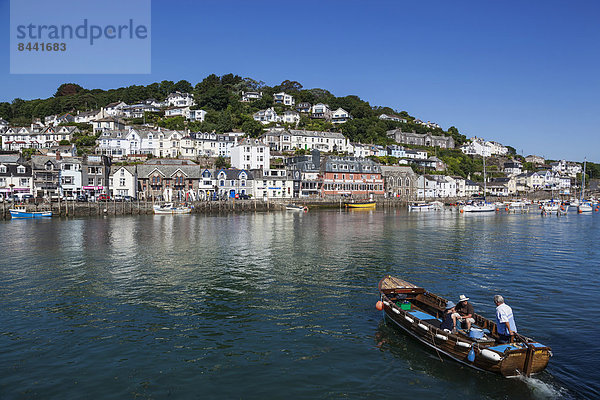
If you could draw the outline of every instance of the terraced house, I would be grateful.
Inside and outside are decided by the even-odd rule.
[[[360,198],[364,198],[372,196],[383,196],[384,192],[384,183],[381,172],[381,166],[372,160],[352,157],[342,157],[332,156],[324,158],[321,162],[321,178],[322,182],[321,191],[321,196],[336,196],[345,195]]]

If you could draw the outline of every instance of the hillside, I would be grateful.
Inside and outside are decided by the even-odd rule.
[[[323,88],[304,89],[300,83],[287,80],[276,86],[268,86],[263,82],[230,74],[219,76],[212,74],[195,85],[183,80],[178,82],[164,81],[145,86],[137,85],[108,90],[94,89],[87,89],[75,84],[68,83],[60,86],[53,97],[26,101],[17,98],[10,103],[6,102],[0,103],[0,116],[14,125],[29,125],[33,118],[42,118],[49,115],[91,110],[103,107],[113,102],[122,101],[131,104],[149,99],[164,100],[168,94],[176,91],[192,93],[197,104],[194,108],[207,110],[206,121],[201,123],[187,122],[182,117],[166,118],[160,115],[150,114],[146,116],[146,122],[153,122],[160,126],[172,129],[188,129],[207,132],[214,131],[220,133],[235,130],[241,130],[253,136],[259,136],[266,127],[253,119],[251,114],[273,106],[278,113],[292,108],[274,103],[272,94],[283,91],[294,96],[297,104],[303,102],[328,104],[332,110],[341,107],[350,113],[353,119],[338,126],[322,120],[312,120],[305,116],[301,118],[297,128],[311,130],[340,131],[352,140],[364,143],[387,144],[391,142],[386,136],[386,131],[399,128],[403,130],[452,136],[458,146],[467,139],[454,126],[445,131],[440,128],[431,128],[415,123],[415,118],[405,111],[400,111],[387,107],[372,106],[366,101],[354,95],[338,97]],[[259,91],[263,93],[262,99],[248,103],[240,102],[241,91]],[[378,119],[378,116],[385,113],[397,115],[405,119],[406,123]]]

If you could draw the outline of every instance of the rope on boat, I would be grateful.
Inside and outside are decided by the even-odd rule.
[[[433,331],[430,331],[432,338],[432,342],[433,344],[439,359],[440,359],[441,362],[443,362],[443,360],[437,348],[437,346],[435,342],[434,335]]]

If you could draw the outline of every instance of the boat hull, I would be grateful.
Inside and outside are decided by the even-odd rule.
[[[363,203],[346,203],[346,207],[351,208],[374,208],[376,207],[376,203],[374,202],[367,202]]]
[[[435,321],[439,324],[439,319],[433,319],[441,315],[442,311],[446,304],[446,300],[438,296],[399,279],[386,276],[379,284],[385,319],[401,329],[424,344],[449,357],[456,361],[476,369],[496,373],[506,377],[518,376],[522,374],[529,375],[543,371],[546,367],[551,356],[551,351],[549,347],[539,344],[528,338],[521,337],[523,341],[511,343],[508,347],[497,345],[491,336],[480,340],[472,339],[462,333],[449,333],[436,327]],[[489,330],[491,335],[495,335],[496,329],[495,323],[475,314],[476,325]],[[405,310],[395,304],[393,297],[399,294],[411,302],[411,310]],[[469,359],[469,353],[472,348],[475,354],[472,362]],[[398,282],[409,284],[401,287],[393,287]],[[383,282],[388,279],[392,281],[391,285]],[[432,319],[420,319],[429,315]]]
[[[496,209],[494,205],[465,205],[461,210],[465,213],[492,213],[496,211]]]
[[[51,211],[41,212],[29,212],[18,210],[10,209],[9,211],[11,215],[11,218],[16,219],[26,219],[47,218],[52,217],[52,213]]]
[[[191,208],[187,207],[183,207],[163,208],[155,206],[153,210],[154,214],[159,215],[163,215],[184,214],[190,214],[191,212]]]

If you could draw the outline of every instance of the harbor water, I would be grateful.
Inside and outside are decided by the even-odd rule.
[[[465,215],[454,212],[409,213],[404,209],[379,211],[327,211],[253,213],[230,215],[136,216],[0,221],[0,399],[225,398],[481,398],[485,399],[600,398],[600,357],[597,307],[600,303],[599,260],[600,214],[544,217],[536,214]],[[493,294],[502,294],[513,309],[519,332],[551,347],[554,354],[546,371],[534,377],[508,379],[468,368],[443,357],[384,322],[381,313],[375,309],[378,281],[387,274],[395,275],[455,301],[461,293],[470,297],[476,312],[494,318]]]

